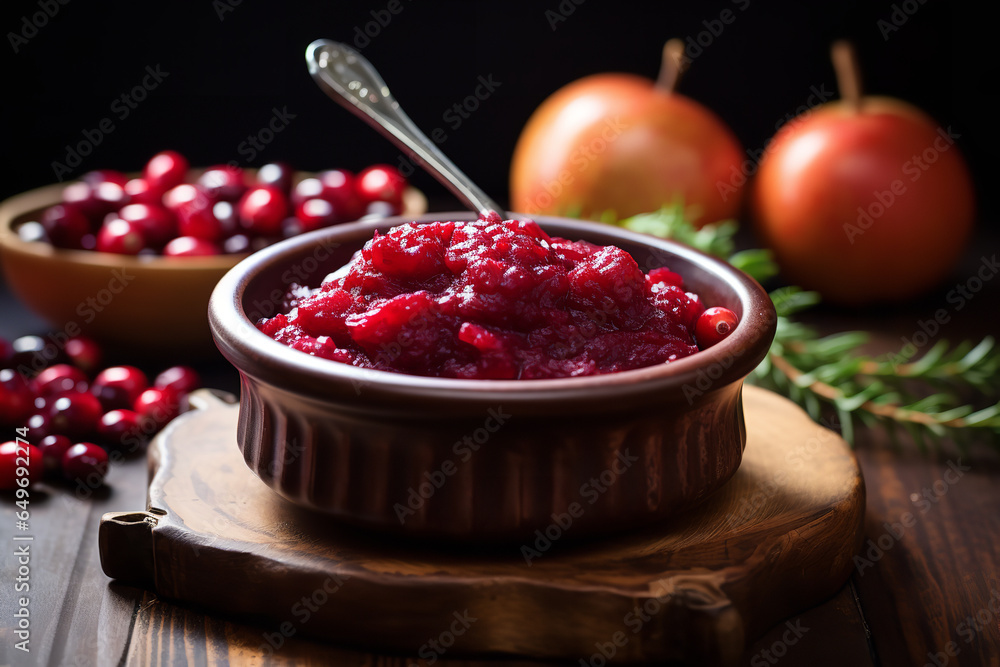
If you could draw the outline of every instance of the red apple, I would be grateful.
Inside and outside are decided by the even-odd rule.
[[[511,198],[514,211],[544,214],[576,214],[593,219],[612,209],[619,218],[655,210],[682,197],[696,225],[736,217],[741,205],[743,184],[733,184],[732,174],[739,173],[744,156],[740,143],[723,121],[706,107],[672,90],[679,75],[684,46],[677,40],[670,40],[664,50],[664,68],[658,83],[630,74],[597,74],[571,83],[547,98],[530,118],[516,145],[511,171]]]
[[[907,103],[886,97],[859,97],[850,51],[837,51],[838,75],[845,100],[827,104],[787,124],[774,138],[760,164],[752,194],[756,226],[764,243],[773,250],[786,279],[821,293],[829,301],[847,304],[886,302],[914,296],[940,281],[954,264],[968,240],[974,220],[974,195],[969,171],[950,130]]]

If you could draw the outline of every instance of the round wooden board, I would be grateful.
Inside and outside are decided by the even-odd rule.
[[[297,633],[380,650],[405,652],[423,658],[500,653],[549,658],[620,661],[680,659],[728,665],[738,660],[746,645],[778,622],[833,595],[847,580],[861,543],[865,496],[862,476],[852,452],[838,435],[813,423],[793,402],[749,385],[743,392],[748,438],[742,467],[729,483],[700,506],[650,530],[586,542],[572,540],[572,526],[555,526],[536,542],[478,549],[389,539],[340,526],[326,516],[294,506],[273,493],[248,470],[235,443],[238,408],[203,390],[191,399],[197,409],[174,421],[151,445],[148,511],[105,514],[100,531],[101,564],[108,576],[145,585],[162,596],[264,624],[269,646]]]

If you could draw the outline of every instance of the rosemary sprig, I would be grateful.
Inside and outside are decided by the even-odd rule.
[[[776,289],[770,293],[778,314],[776,335],[766,358],[749,378],[753,383],[776,390],[802,405],[817,422],[828,411],[836,412],[845,439],[853,443],[856,424],[885,428],[893,438],[900,431],[908,432],[921,449],[950,437],[961,445],[977,434],[1000,435],[1000,402],[980,410],[960,397],[972,391],[995,396],[1000,390],[1000,348],[991,336],[976,343],[966,341],[953,345],[942,339],[917,359],[915,347],[878,359],[862,353],[862,347],[870,340],[866,332],[854,331],[822,336],[792,316],[819,303],[819,295],[794,286]],[[756,249],[734,252],[734,236],[738,227],[734,220],[693,228],[681,204],[672,204],[655,212],[634,216],[616,223],[628,229],[678,241],[725,259],[762,283],[778,273],[770,251]]]

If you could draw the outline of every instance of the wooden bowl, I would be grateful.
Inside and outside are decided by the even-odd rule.
[[[242,261],[219,282],[209,304],[209,320],[219,349],[241,373],[241,394],[238,442],[248,466],[264,482],[287,499],[357,525],[393,533],[464,540],[533,541],[540,535],[592,536],[652,524],[701,501],[733,475],[740,464],[746,437],[741,400],[742,379],[764,358],[774,334],[776,318],[769,296],[755,281],[727,264],[679,244],[601,224],[538,216],[534,218],[550,235],[622,247],[646,270],[667,264],[709,305],[724,305],[739,314],[740,323],[729,337],[709,349],[668,364],[598,376],[516,381],[443,379],[363,369],[307,355],[278,343],[256,329],[253,321],[276,312],[288,282],[317,286],[325,275],[344,264],[374,233],[409,220],[398,218],[325,229],[276,244]],[[424,215],[419,221],[473,219],[470,213]]]
[[[0,204],[0,260],[7,283],[15,295],[28,307],[67,335],[87,334],[110,345],[138,348],[154,347],[191,352],[212,350],[212,342],[206,315],[209,298],[216,283],[246,255],[227,255],[188,258],[136,257],[81,250],[60,249],[43,242],[26,242],[17,235],[17,225],[30,220],[37,220],[44,209],[59,202],[67,183],[47,186],[12,197]],[[426,211],[426,199],[412,187],[406,202],[409,215],[417,215]]]

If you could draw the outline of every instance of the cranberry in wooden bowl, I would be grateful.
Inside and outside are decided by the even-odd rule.
[[[774,332],[775,316],[769,297],[757,283],[729,265],[679,244],[599,224],[547,217],[533,218],[549,236],[624,249],[645,272],[667,266],[707,305],[728,308],[739,318],[730,334],[711,347],[666,363],[587,376],[534,379],[476,379],[432,377],[372,369],[310,355],[274,340],[256,325],[289,309],[288,292],[318,286],[374,237],[413,219],[394,218],[321,230],[276,244],[245,259],[220,281],[210,300],[209,318],[217,346],[242,374],[238,443],[251,470],[286,499],[361,526],[412,536],[504,541],[527,540],[553,524],[573,539],[649,525],[699,502],[730,478],[739,466],[746,437],[740,399],[743,378],[764,358]],[[417,219],[417,223],[476,219],[471,214],[438,214]]]

